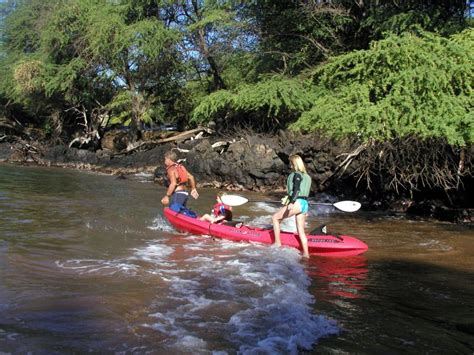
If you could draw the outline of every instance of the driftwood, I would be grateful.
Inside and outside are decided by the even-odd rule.
[[[226,146],[230,144],[232,142],[224,141],[218,141],[220,142],[216,142],[210,146],[214,149],[215,148],[217,148],[222,146]]]
[[[173,142],[181,142],[188,139],[200,139],[204,132],[210,134],[214,131],[208,128],[202,127],[190,130],[179,133],[170,137],[165,138],[156,140],[144,141],[135,143],[128,146],[125,150],[118,153],[115,155],[127,154],[131,152],[139,149],[145,146],[153,146],[164,143]]]
[[[42,164],[43,162],[41,158],[43,154],[40,148],[33,145],[29,143],[25,140],[18,137],[12,136],[13,140],[13,144],[10,148],[19,154],[22,160],[26,160],[29,157],[38,164]]]
[[[14,132],[18,134],[23,134],[28,135],[24,128],[21,124],[17,122],[12,120],[8,120],[3,118],[0,118],[0,128],[6,129]]]
[[[232,141],[219,141],[212,144],[211,146],[213,149],[220,148],[219,154],[223,154],[231,144],[236,142],[236,141],[235,137]]]
[[[184,153],[187,153],[191,150],[188,149],[176,148],[177,151]]]
[[[75,138],[68,144],[69,148],[71,148],[75,143],[79,143],[79,148],[83,146],[84,144],[88,144],[95,139],[100,139],[100,137],[99,133],[95,130],[94,131],[88,132],[86,135]]]
[[[74,138],[68,145],[70,149],[75,143],[78,143],[79,148],[85,144],[89,144],[92,140],[100,140],[100,136],[98,130],[99,129],[94,128],[93,122],[94,120],[94,116],[100,116],[96,113],[93,112],[90,123],[87,117],[87,111],[83,105],[81,110],[75,107],[72,107],[65,112],[73,110],[72,111],[76,112],[79,116],[83,118],[84,123],[78,123],[78,125],[82,125],[84,127],[85,131],[84,135]]]

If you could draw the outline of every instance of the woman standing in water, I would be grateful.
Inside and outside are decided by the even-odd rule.
[[[304,257],[309,258],[307,239],[304,228],[308,209],[308,201],[307,201],[310,191],[312,181],[310,176],[308,175],[302,159],[299,155],[292,155],[289,159],[293,171],[290,174],[287,179],[287,196],[283,199],[285,206],[283,207],[272,216],[273,227],[275,240],[274,239],[274,244],[281,247],[280,232],[280,224],[283,219],[295,216],[297,231],[302,245]]]

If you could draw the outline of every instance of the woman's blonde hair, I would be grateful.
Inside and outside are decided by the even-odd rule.
[[[295,154],[296,155],[291,155],[289,158],[290,162],[292,165],[294,170],[298,172],[299,172],[307,173],[304,163],[301,157],[300,156]]]

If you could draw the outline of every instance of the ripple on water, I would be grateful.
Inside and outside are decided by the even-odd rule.
[[[429,240],[418,243],[419,246],[423,247],[423,252],[425,253],[428,251],[452,251],[454,248],[449,245],[438,240],[431,239]]]
[[[131,264],[125,260],[111,260],[89,259],[72,259],[70,260],[62,261],[56,260],[56,266],[62,269],[74,271],[78,274],[83,275],[91,274],[95,275],[110,276],[118,274],[116,273],[121,273],[129,275],[136,275],[139,266]]]
[[[118,273],[136,277],[139,269],[159,274],[163,282],[157,290],[156,298],[148,307],[149,322],[142,323],[142,327],[154,330],[163,336],[163,346],[171,351],[210,351],[223,353],[237,349],[243,353],[296,353],[302,349],[310,350],[319,338],[340,332],[335,322],[322,315],[315,315],[312,310],[315,300],[308,290],[310,281],[299,262],[300,256],[296,251],[271,247],[216,240],[200,236],[190,236],[184,239],[184,247],[151,242],[141,248],[132,249],[133,255],[125,259],[106,260],[92,259],[57,261],[55,265],[82,275],[97,274],[104,276],[113,276]],[[180,247],[183,251],[178,257],[174,254]]]

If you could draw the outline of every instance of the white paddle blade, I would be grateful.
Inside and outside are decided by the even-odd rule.
[[[230,195],[226,194],[221,197],[221,201],[225,204],[229,205],[230,206],[239,206],[244,204],[248,202],[248,199],[244,197],[237,195]]]
[[[359,202],[355,201],[341,201],[333,204],[333,206],[342,211],[347,212],[353,212],[357,211],[361,208],[361,204]]]

